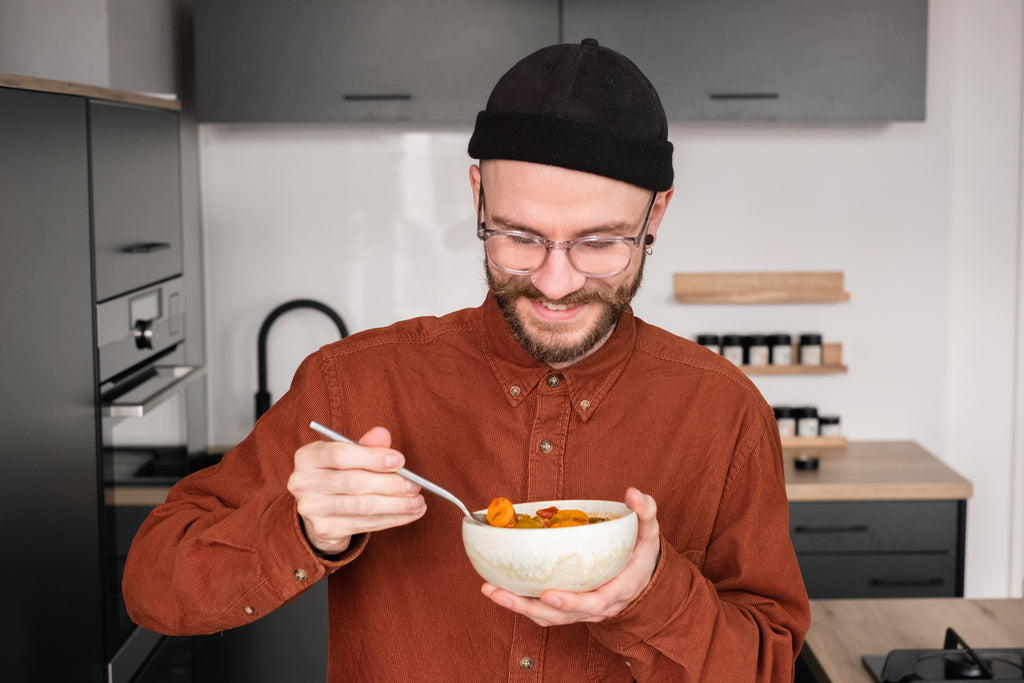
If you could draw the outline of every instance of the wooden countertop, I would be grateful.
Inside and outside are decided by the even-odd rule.
[[[141,105],[171,110],[180,111],[181,105],[179,100],[133,92],[101,87],[47,79],[22,76],[4,73],[0,73],[0,87],[6,87],[18,89],[81,96],[97,99]]]
[[[956,598],[910,598],[906,599],[889,599],[811,600],[811,624],[801,656],[818,680],[839,683],[871,683],[874,679],[868,672],[861,660],[862,655],[884,655],[894,649],[942,649],[946,627],[951,627],[974,649],[1010,647],[1024,647],[1024,599],[979,600]]]
[[[787,495],[791,502],[812,501],[876,500],[918,500],[969,499],[973,494],[972,483],[913,441],[864,441],[850,443],[844,448],[783,448]],[[793,460],[800,454],[815,455],[819,460],[819,468],[815,470],[797,470]]]

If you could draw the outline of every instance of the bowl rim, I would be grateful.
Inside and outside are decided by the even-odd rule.
[[[624,520],[636,517],[636,512],[630,509],[624,502],[599,499],[563,499],[557,500],[532,501],[513,504],[513,509],[517,512],[521,512],[520,505],[532,510],[540,509],[559,503],[589,503],[618,506],[625,511],[619,516],[607,520],[600,524],[622,524]],[[570,532],[574,531],[578,533],[580,529],[592,529],[597,525],[577,525],[564,527],[535,529],[527,529],[511,527],[483,526],[472,524],[464,517],[462,524],[480,529],[492,529],[498,532],[521,532],[525,531],[564,532]],[[579,509],[589,514],[584,505],[573,509]],[[474,511],[486,513],[486,508]]]

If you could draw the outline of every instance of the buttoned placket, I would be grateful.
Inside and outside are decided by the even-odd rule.
[[[534,391],[536,404],[534,418],[529,440],[527,501],[558,500],[563,494],[563,471],[567,434],[573,409],[569,388],[562,375],[556,371],[552,371],[541,380]],[[516,614],[512,647],[509,665],[511,681],[536,681],[542,679],[544,649],[546,641],[546,630],[525,617]]]

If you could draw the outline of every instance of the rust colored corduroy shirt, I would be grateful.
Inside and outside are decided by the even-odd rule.
[[[589,681],[788,681],[810,620],[807,597],[790,539],[780,442],[773,414],[753,385],[730,361],[624,313],[615,332],[596,354],[557,372],[529,357],[511,337],[492,297],[480,307],[363,332],[321,349],[303,361],[288,392],[260,419],[252,433],[217,465],[181,480],[139,530],[128,557],[123,586],[130,615],[140,625],[167,634],[207,634],[250,622],[291,600],[317,580],[329,577],[330,681],[562,682]],[[388,428],[411,470],[440,483],[473,507],[483,507],[498,494],[515,501],[559,499],[621,499],[632,485],[656,499],[662,542],[661,560],[645,592],[618,616],[599,623],[544,627],[489,602],[463,549],[457,508],[428,494],[426,516],[410,525],[356,537],[336,562],[318,558],[303,537],[293,498],[286,489],[296,448],[320,437],[307,426],[313,419],[355,439],[377,424]]]

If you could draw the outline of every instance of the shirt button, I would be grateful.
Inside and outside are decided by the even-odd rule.
[[[529,670],[533,668],[534,664],[533,659],[527,656],[525,656],[520,659],[519,665],[521,669],[525,670]]]
[[[582,410],[587,410],[590,408],[591,404],[589,400],[584,399],[580,401],[580,406]]]
[[[294,571],[294,576],[296,580],[301,581],[306,581],[308,578],[308,574],[303,568],[299,568]]]
[[[553,388],[557,387],[560,382],[560,377],[557,375],[552,375],[547,378],[547,383],[549,387]]]
[[[246,606],[242,609],[246,614],[251,616],[255,614],[255,609],[251,606]]]
[[[540,443],[540,448],[539,446],[541,452],[547,454],[552,452],[553,448],[553,444],[549,440],[545,440]]]
[[[521,388],[518,386],[513,385],[509,390],[511,395],[515,397],[519,396],[521,392]]]

